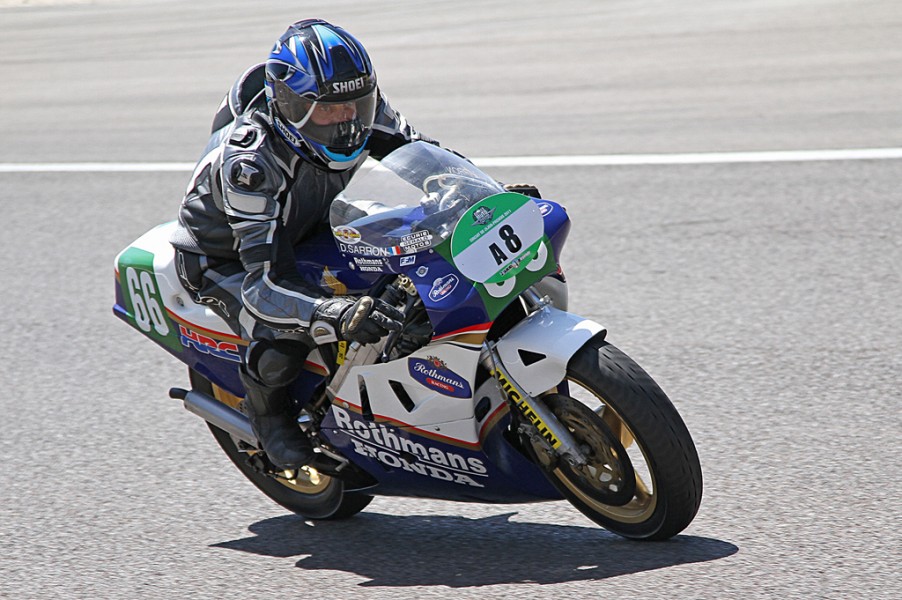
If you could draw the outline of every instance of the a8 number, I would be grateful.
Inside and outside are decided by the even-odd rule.
[[[512,253],[519,251],[522,247],[522,241],[516,234],[510,225],[505,224],[498,229],[498,235],[504,243],[508,250]],[[498,266],[502,264],[509,258],[496,243],[492,243],[489,248]]]

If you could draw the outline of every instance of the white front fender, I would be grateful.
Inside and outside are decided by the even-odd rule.
[[[496,348],[505,368],[520,387],[530,395],[537,396],[556,386],[566,375],[567,364],[571,358],[589,339],[606,330],[598,323],[552,307],[547,306],[523,320],[497,342]]]

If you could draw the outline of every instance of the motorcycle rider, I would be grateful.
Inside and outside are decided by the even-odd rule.
[[[379,89],[370,59],[362,44],[344,29],[317,18],[294,22],[276,42],[266,62],[249,68],[229,91],[214,119],[211,137],[194,172],[178,216],[179,226],[171,241],[177,250],[180,279],[200,303],[205,303],[224,318],[236,333],[249,342],[239,376],[246,390],[245,407],[255,433],[271,462],[281,469],[294,469],[324,457],[316,453],[294,419],[288,387],[299,375],[309,352],[317,345],[341,340],[372,344],[399,327],[403,316],[395,307],[372,297],[328,296],[321,288],[299,277],[295,267],[295,246],[328,225],[329,203],[345,187],[368,155],[379,160],[403,144],[418,140],[437,142],[419,134],[388,102]]]

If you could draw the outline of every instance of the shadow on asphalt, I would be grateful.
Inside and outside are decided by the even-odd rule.
[[[715,539],[681,535],[664,542],[631,542],[598,528],[515,522],[509,520],[516,512],[479,519],[451,516],[402,516],[365,512],[345,521],[307,521],[294,515],[271,518],[253,524],[248,528],[255,536],[212,545],[216,547],[275,557],[303,556],[295,565],[304,570],[336,570],[356,574],[367,579],[361,586],[406,586],[439,585],[462,587],[517,583],[537,583],[544,584],[602,579],[683,564],[710,561],[733,555],[739,549],[735,545]]]

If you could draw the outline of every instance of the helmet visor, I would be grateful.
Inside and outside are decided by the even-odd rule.
[[[277,80],[275,84],[276,95],[275,103],[280,116],[304,137],[309,140],[335,150],[353,150],[363,144],[374,122],[376,105],[376,87],[361,97],[337,101],[314,100],[297,95],[284,83]]]

